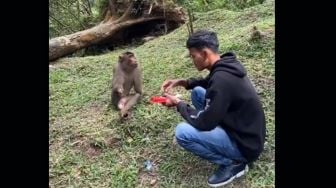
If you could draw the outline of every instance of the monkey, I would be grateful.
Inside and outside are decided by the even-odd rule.
[[[130,114],[130,110],[133,106],[139,102],[142,95],[142,71],[137,60],[134,53],[128,51],[119,56],[118,63],[114,66],[113,71],[112,83],[111,102],[114,107],[120,110],[120,114],[121,118],[129,118]],[[130,94],[131,88],[134,88],[135,94]]]
[[[258,40],[262,39],[265,35],[265,34],[259,31],[256,26],[253,26],[252,30],[252,34],[251,35],[250,40]]]

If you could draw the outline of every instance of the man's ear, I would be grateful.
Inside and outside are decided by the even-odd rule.
[[[201,51],[203,56],[206,58],[209,54],[209,53],[208,49],[202,49],[202,51]]]

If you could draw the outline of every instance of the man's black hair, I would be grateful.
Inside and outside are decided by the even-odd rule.
[[[186,44],[188,49],[193,48],[199,49],[208,48],[217,53],[218,52],[219,44],[217,36],[218,35],[214,32],[205,30],[201,30],[192,34],[188,39]]]

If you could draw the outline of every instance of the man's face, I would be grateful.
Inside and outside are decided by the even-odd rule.
[[[190,58],[191,58],[194,64],[198,71],[200,71],[204,70],[207,66],[207,61],[206,52],[203,50],[199,50],[194,48],[190,48],[189,51]]]

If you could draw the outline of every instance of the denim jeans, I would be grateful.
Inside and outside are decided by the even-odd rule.
[[[178,144],[186,150],[208,161],[216,164],[221,165],[227,166],[234,162],[246,162],[246,159],[242,155],[237,147],[236,143],[232,140],[230,138],[222,127],[218,126],[214,129],[210,131],[200,131],[189,124],[185,122],[182,122],[177,125],[175,132],[176,139]],[[205,94],[206,90],[201,87],[195,87],[191,93],[191,97],[192,103],[197,110],[204,110],[205,101]]]

